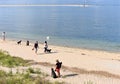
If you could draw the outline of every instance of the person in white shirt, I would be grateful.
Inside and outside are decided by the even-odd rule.
[[[44,52],[47,52],[48,45],[46,40],[45,42],[44,45]]]

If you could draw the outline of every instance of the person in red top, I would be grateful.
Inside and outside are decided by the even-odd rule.
[[[62,64],[63,63],[58,61],[60,60],[56,60],[56,67],[55,71],[57,72],[58,76],[59,78],[60,76],[60,69]]]

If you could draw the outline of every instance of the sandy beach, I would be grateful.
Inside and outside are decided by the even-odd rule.
[[[28,60],[32,60],[36,62],[41,64],[43,68],[42,68],[45,72],[50,74],[50,68],[53,67],[54,67],[56,59],[58,59],[63,62],[63,66],[61,70],[61,75],[64,76],[68,76],[66,77],[55,79],[49,77],[49,80],[53,80],[64,81],[69,84],[83,84],[87,81],[92,81],[93,83],[94,84],[120,84],[120,53],[116,53],[110,52],[93,50],[81,49],[64,47],[49,45],[49,48],[53,49],[51,53],[44,53],[44,48],[43,44],[39,44],[39,47],[38,54],[35,53],[33,49],[32,51],[33,45],[33,43],[30,43],[30,46],[26,46],[26,42],[22,42],[21,46],[17,44],[17,41],[8,40],[4,41],[0,40],[0,49],[3,50],[8,51],[10,55],[17,56]],[[46,65],[43,64],[47,63],[46,64]],[[37,65],[36,66],[37,68]]]

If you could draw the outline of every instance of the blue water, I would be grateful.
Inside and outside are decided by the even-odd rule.
[[[15,6],[16,7],[8,6],[0,6],[0,30],[1,34],[4,30],[6,32],[7,38],[15,39],[19,40],[20,39],[35,41],[37,40],[41,42],[45,42],[47,36],[51,37],[48,41],[49,44],[56,45],[81,48],[91,49],[104,50],[108,51],[119,52],[120,50],[120,10],[119,12],[120,6],[120,1],[110,0],[111,1],[105,0],[107,1],[101,0],[97,0],[93,2],[89,0],[87,3],[90,5],[88,7],[70,6],[69,7],[65,6]],[[23,4],[24,0],[19,1],[11,0],[15,3],[13,3],[9,0],[8,1],[8,2],[3,0],[0,4]],[[58,4],[58,1],[54,2],[55,1],[53,0],[53,2],[49,2],[46,4]],[[67,0],[63,3],[68,4],[73,3],[72,0],[68,3],[68,1]],[[33,1],[35,2],[29,2],[30,4],[32,3],[36,4],[37,0]],[[77,0],[73,2],[78,4],[78,0]],[[40,3],[45,4],[45,0]],[[80,1],[81,4],[84,1]],[[63,4],[62,2],[59,4]],[[109,3],[106,2],[108,1]]]

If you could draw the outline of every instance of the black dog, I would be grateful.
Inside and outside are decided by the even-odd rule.
[[[57,78],[57,76],[53,68],[51,68],[51,75],[53,78]]]
[[[21,40],[17,42],[17,44],[21,44],[22,40]]]
[[[47,49],[46,51],[50,53],[51,51],[51,49]]]

